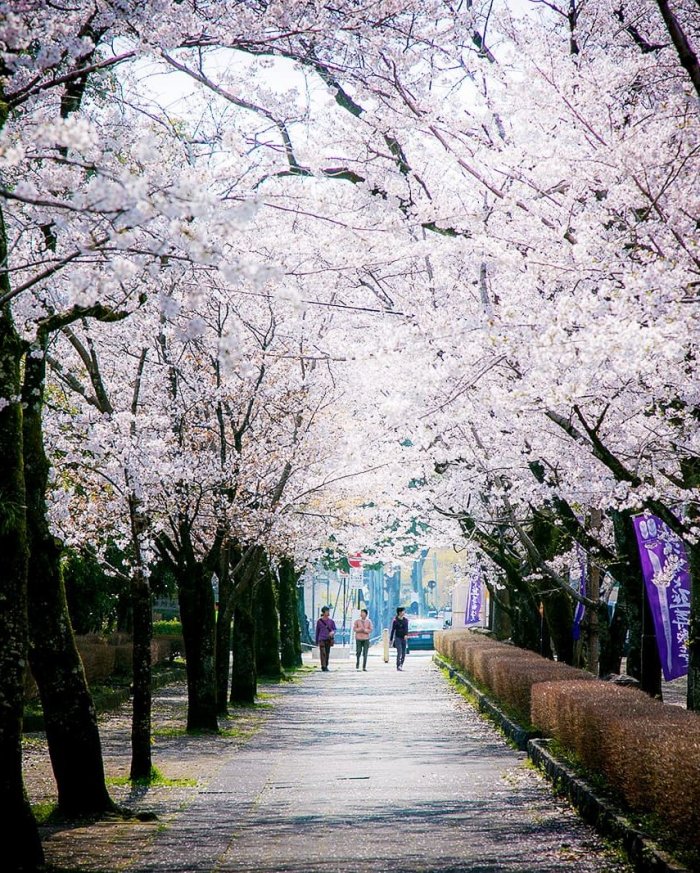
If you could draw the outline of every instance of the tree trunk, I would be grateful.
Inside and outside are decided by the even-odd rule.
[[[280,659],[280,636],[279,617],[275,587],[275,577],[267,557],[263,562],[258,580],[254,605],[255,623],[256,671],[258,675],[278,681],[282,675]]]
[[[245,597],[241,597],[236,604],[234,611],[232,643],[233,655],[231,689],[230,700],[232,704],[253,704],[257,695],[257,680],[255,650],[255,624],[252,612],[252,597],[250,593]],[[245,602],[249,597],[251,602]]]
[[[253,613],[254,593],[255,583],[262,558],[262,549],[254,548],[242,571],[242,577],[237,586],[235,601],[232,642],[233,656],[231,688],[230,700],[232,704],[253,704],[257,695],[257,680],[255,646],[255,621]]]
[[[517,646],[551,657],[551,652],[542,652],[544,639],[541,630],[541,618],[538,599],[522,580],[518,571],[506,564],[506,577],[510,592],[512,641]]]
[[[22,409],[20,402],[20,366],[23,350],[8,304],[0,310],[0,398],[10,401],[0,411],[0,569],[0,742],[0,842],[7,871],[34,870],[44,863],[43,853],[35,820],[25,792],[22,774],[21,740],[25,674],[28,649],[27,591],[27,539],[23,458]],[[7,247],[3,219],[0,210],[0,263],[7,264]],[[9,292],[8,273],[0,274],[0,294]]]
[[[554,649],[558,660],[567,664],[572,664],[574,659],[574,644],[572,632],[573,615],[570,596],[563,591],[558,590],[542,596],[542,601],[545,620]]]
[[[132,780],[149,780],[152,773],[151,736],[152,688],[152,660],[151,645],[153,632],[152,617],[152,601],[150,585],[144,574],[142,567],[137,565],[133,572],[131,583],[131,588],[133,611],[133,652],[132,659],[133,699],[131,745],[132,752],[130,774]]]
[[[621,670],[621,664],[625,640],[627,635],[628,627],[625,611],[618,605],[610,622],[608,615],[608,604],[602,603],[599,607],[599,624],[601,645],[600,647],[599,676],[604,677],[610,674],[619,674]]]
[[[179,599],[187,668],[188,700],[187,731],[218,731],[215,671],[215,603],[210,577],[202,563],[195,560],[188,560],[179,569],[178,578]]]
[[[71,626],[60,563],[61,549],[51,534],[46,515],[46,493],[48,484],[49,464],[44,451],[42,421],[45,369],[45,357],[27,356],[23,394],[25,408],[23,426],[29,555],[28,572],[28,603],[30,634],[30,663],[40,694],[51,761],[57,785],[59,811],[69,817],[95,815],[115,809],[106,787],[101,746],[95,710]],[[38,351],[45,352],[44,342]]]
[[[282,557],[279,566],[279,587],[280,595],[279,600],[280,622],[281,656],[281,666],[285,669],[294,669],[302,665],[301,648],[301,630],[299,622],[298,584],[298,575],[290,558]]]
[[[295,572],[293,589],[294,599],[293,630],[295,666],[300,667],[303,665],[302,652],[302,637],[301,622],[303,619],[303,609],[304,587],[299,584],[299,574]]]
[[[222,548],[219,577],[219,604],[216,617],[216,687],[217,711],[219,715],[226,715],[227,711],[232,637],[233,603],[233,575],[231,571],[231,561],[237,564],[241,557],[240,549],[235,545],[225,545]]]
[[[600,659],[600,610],[588,608],[587,613],[587,662],[586,666],[589,672],[598,675]],[[590,553],[588,560],[588,587],[587,596],[597,604],[600,598],[600,563],[595,553]],[[602,515],[599,509],[595,508],[590,511],[590,523],[593,534],[597,536],[602,523]]]
[[[506,640],[511,638],[512,632],[512,624],[510,606],[510,591],[506,588],[495,593],[495,589],[490,589],[491,596],[490,601],[492,605],[491,628],[497,640]]]
[[[690,611],[688,631],[689,662],[688,671],[687,702],[688,710],[700,712],[700,544],[690,542],[687,537],[684,541],[688,557],[690,580]],[[681,464],[685,488],[692,489],[700,487],[700,458],[685,458]],[[688,505],[688,522],[696,526],[700,521],[700,508],[697,503],[690,501]]]
[[[292,562],[289,558],[284,557],[280,561],[278,570],[279,584],[280,643],[280,661],[283,669],[293,669],[300,665],[296,658],[295,631],[298,626],[296,596],[296,578]]]

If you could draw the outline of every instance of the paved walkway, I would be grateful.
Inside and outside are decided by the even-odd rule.
[[[243,737],[208,739],[171,736],[159,728],[154,762],[167,776],[195,774],[201,785],[152,789],[143,796],[120,797],[136,808],[154,809],[161,817],[159,823],[108,823],[75,830],[51,832],[45,844],[49,859],[73,870],[127,870],[133,873],[216,871],[271,873],[380,873],[534,871],[606,871],[616,873],[629,870],[566,805],[553,797],[547,783],[446,683],[428,655],[411,653],[401,674],[373,653],[366,673],[355,671],[354,662],[331,662],[332,672],[308,674],[300,683],[280,687],[262,725],[254,723],[260,715],[243,715]],[[169,689],[156,703],[159,723],[182,714],[183,697]],[[103,728],[109,770],[113,767],[117,735]]]

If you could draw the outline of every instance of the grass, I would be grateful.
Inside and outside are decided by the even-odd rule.
[[[189,731],[184,727],[171,727],[157,728],[152,731],[152,737],[169,739],[206,737],[210,738],[239,739],[248,739],[258,730],[258,726],[250,727],[223,727],[216,731]]]
[[[198,783],[197,779],[187,778],[182,778],[172,779],[163,775],[157,768],[153,767],[150,776],[133,780],[129,776],[119,777],[107,777],[106,783],[117,786],[123,786],[127,785],[145,787],[196,787]]]
[[[222,728],[219,734],[222,738],[248,740],[258,732],[260,725],[256,725],[248,728]]]
[[[48,801],[32,805],[32,811],[36,820],[38,825],[43,825],[49,823],[56,815],[58,808],[58,804],[55,802]]]

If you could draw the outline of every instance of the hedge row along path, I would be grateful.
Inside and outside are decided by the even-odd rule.
[[[184,737],[185,690],[177,685],[157,693],[154,717],[156,736],[153,761],[166,777],[196,779],[198,784],[166,785],[139,792],[114,785],[116,799],[136,810],[154,810],[158,821],[107,821],[83,827],[43,829],[48,861],[64,869],[92,871],[218,871],[249,871],[283,873],[417,871],[489,873],[493,871],[561,871],[625,873],[631,869],[567,805],[553,796],[546,782],[525,764],[525,754],[516,751],[447,684],[427,654],[410,654],[402,673],[372,652],[367,673],[355,671],[354,662],[332,663],[331,673],[310,672],[299,681],[268,689],[267,708],[234,716],[227,725],[240,730],[238,737]],[[128,710],[104,717],[101,726],[109,775],[125,776],[128,766]],[[50,799],[51,781],[40,735],[30,735],[27,744],[27,783],[32,802]]]

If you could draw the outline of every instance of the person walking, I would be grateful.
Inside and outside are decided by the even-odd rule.
[[[368,617],[368,613],[367,609],[362,609],[359,617],[353,622],[353,630],[356,642],[356,670],[360,669],[360,660],[361,654],[363,661],[363,671],[367,671],[367,660],[369,649],[371,632],[373,628],[373,623]]]
[[[397,670],[402,671],[406,653],[407,647],[408,619],[405,615],[405,608],[397,607],[396,616],[393,620],[390,633],[390,644],[396,645],[396,664]]]
[[[329,660],[330,649],[334,644],[334,638],[336,631],[336,625],[332,618],[330,618],[330,611],[329,607],[325,606],[321,610],[321,614],[316,624],[315,638],[316,644],[319,648],[321,666],[321,670],[325,672],[330,671],[328,666]]]

